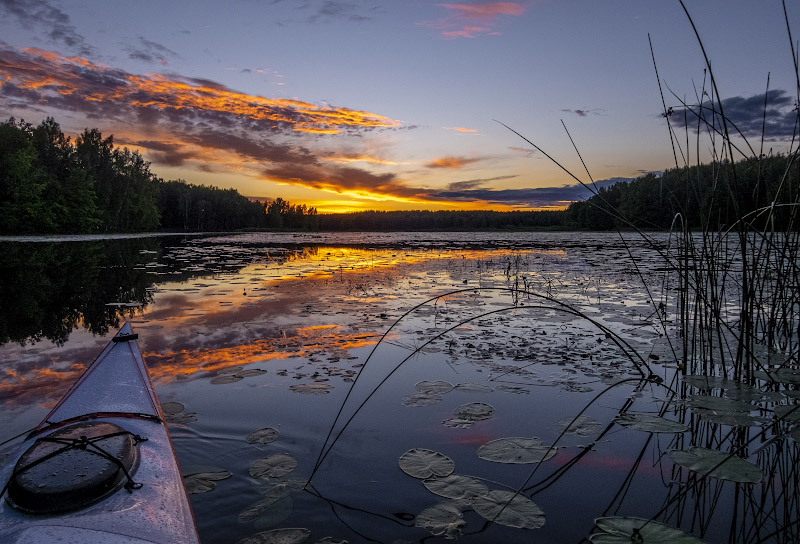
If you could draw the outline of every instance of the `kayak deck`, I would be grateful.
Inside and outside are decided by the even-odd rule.
[[[0,502],[0,541],[21,543],[76,542],[138,543],[142,542],[199,543],[194,519],[163,415],[130,326],[126,324],[92,364],[23,444],[18,455],[8,460],[0,470],[0,481],[4,485],[20,475],[20,467],[15,466],[24,453],[33,448],[42,448],[43,439],[53,442],[69,440],[89,422],[100,422],[110,428],[121,427],[126,434],[142,440],[135,440],[136,459],[130,466],[130,478],[135,484],[111,489],[94,503],[76,510],[57,514],[40,513],[34,514],[12,507],[10,498]],[[68,464],[62,468],[66,483],[83,480],[82,467]],[[56,456],[42,463],[52,463]],[[22,467],[34,473],[35,468]],[[74,426],[76,433],[69,433]],[[72,449],[80,450],[80,444]]]

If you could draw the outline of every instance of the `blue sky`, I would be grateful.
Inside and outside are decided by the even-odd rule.
[[[247,196],[284,199],[330,211],[370,209],[523,209],[562,205],[583,196],[571,178],[497,120],[518,131],[581,178],[589,181],[564,129],[565,124],[595,180],[629,178],[675,166],[648,40],[650,35],[667,106],[684,147],[683,103],[697,108],[703,88],[746,133],[753,149],[759,151],[765,92],[770,88],[766,150],[789,151],[798,90],[782,3],[778,0],[685,0],[710,59],[720,97],[712,93],[700,47],[682,5],[676,0],[526,0],[511,2],[352,1],[322,0],[127,2],[34,0],[0,0],[0,118],[19,117],[35,124],[50,114],[73,136],[90,127],[143,154],[159,177],[235,188]],[[696,146],[707,161],[712,142],[690,134],[688,162],[695,163]],[[794,40],[800,37],[800,5],[786,2]]]

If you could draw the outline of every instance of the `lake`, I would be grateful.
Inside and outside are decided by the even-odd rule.
[[[578,542],[592,534],[596,517],[613,516],[653,517],[712,542],[728,542],[731,535],[754,531],[736,514],[742,490],[758,495],[760,486],[722,481],[704,491],[684,492],[691,476],[665,454],[695,441],[678,432],[646,432],[620,423],[619,413],[663,414],[670,420],[686,420],[686,407],[672,403],[678,338],[672,327],[678,294],[674,272],[661,255],[671,243],[667,234],[653,235],[654,245],[635,234],[555,233],[261,233],[250,234],[1,240],[0,383],[2,441],[36,425],[126,320],[132,323],[165,412],[204,544],[233,542],[273,528],[302,528],[311,532],[307,542],[436,542],[452,537],[464,542]]]

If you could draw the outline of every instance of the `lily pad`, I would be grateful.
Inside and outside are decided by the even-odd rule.
[[[404,406],[411,407],[420,407],[427,406],[439,403],[443,398],[440,394],[433,392],[419,392],[405,396],[402,402]]]
[[[556,448],[544,445],[539,438],[510,437],[497,439],[481,446],[478,451],[478,457],[486,461],[511,464],[527,464],[545,461],[553,457],[556,453]]]
[[[282,528],[258,533],[240,540],[237,544],[299,544],[307,540],[311,533],[309,530],[302,528]]]
[[[214,378],[209,382],[212,384],[225,384],[234,383],[239,381],[243,379],[243,378],[233,375],[221,375]]]
[[[753,416],[748,413],[740,412],[730,412],[719,410],[715,411],[694,407],[693,412],[707,422],[715,423],[720,425],[724,425],[742,427],[755,427],[762,426],[766,422],[762,417]]]
[[[618,415],[615,419],[616,423],[624,427],[647,432],[656,433],[680,433],[685,432],[689,429],[686,425],[652,414],[627,412]]]
[[[250,475],[255,478],[264,476],[273,478],[277,478],[285,475],[291,472],[297,465],[297,460],[292,456],[285,454],[277,454],[254,461],[251,465],[249,471]]]
[[[250,505],[239,513],[238,519],[240,523],[256,522],[256,528],[262,528],[269,527],[281,522],[288,517],[293,508],[293,502],[284,487],[274,487],[260,500]]]
[[[208,472],[192,474],[184,476],[184,484],[186,489],[189,494],[198,494],[213,491],[216,487],[216,482],[229,478],[232,474],[228,471],[223,471],[219,472]]]
[[[760,469],[751,463],[737,456],[733,456],[721,451],[697,447],[693,447],[688,450],[674,450],[669,453],[674,462],[688,469],[708,476],[739,483],[756,483],[762,480],[763,475]]]
[[[329,393],[333,386],[324,383],[314,382],[315,383],[297,384],[290,386],[290,390],[298,393],[305,394],[309,394],[316,395],[325,394]]]
[[[279,437],[279,433],[276,429],[270,428],[263,428],[249,433],[246,438],[246,441],[251,444],[268,444],[274,441]]]
[[[696,388],[705,390],[712,389],[726,388],[735,383],[727,379],[717,376],[695,375],[687,375],[682,378],[683,382]]]
[[[702,541],[682,531],[659,522],[636,517],[605,517],[594,520],[597,527],[602,532],[591,535],[590,540],[593,544],[630,544],[635,541],[644,544],[702,544]],[[636,540],[635,534],[639,535],[640,539]]]
[[[463,392],[480,393],[488,393],[493,391],[493,388],[485,385],[470,383],[456,384],[453,389],[459,391]]]
[[[261,375],[267,372],[266,370],[258,369],[247,369],[238,372],[234,375],[241,378],[250,377]]]
[[[779,405],[774,408],[776,416],[780,419],[784,421],[792,423],[796,423],[800,422],[800,405]]]
[[[693,408],[699,408],[709,410],[727,412],[742,412],[747,413],[757,408],[748,402],[741,401],[720,397],[708,395],[693,395],[688,397],[686,401],[687,405]]]
[[[454,469],[454,463],[450,458],[438,452],[426,449],[418,448],[413,448],[402,455],[399,460],[399,465],[402,471],[410,476],[421,479],[426,479],[433,476],[442,477],[450,475]]]
[[[468,476],[452,474],[447,476],[428,479],[424,480],[423,484],[428,490],[437,495],[451,499],[457,499],[468,498],[488,493],[488,489],[483,483],[476,479]]]
[[[564,418],[558,421],[554,427],[557,432],[565,431],[565,434],[573,433],[583,437],[595,435],[603,429],[603,425],[595,419],[590,416],[582,415],[576,418],[570,417]]]
[[[457,539],[462,533],[461,529],[466,523],[463,519],[463,515],[458,504],[451,502],[444,502],[427,508],[416,517],[415,526],[426,529],[434,535],[439,536],[443,535],[447,539]]]
[[[487,495],[476,497],[470,502],[477,513],[486,519],[502,525],[516,528],[531,529],[541,528],[545,522],[545,515],[539,506],[525,496],[510,491],[500,490],[492,490]]]
[[[753,374],[758,378],[786,384],[800,384],[800,368],[784,367],[769,372],[757,371]]]
[[[491,405],[484,403],[470,403],[459,406],[454,412],[455,417],[445,420],[443,423],[448,426],[466,428],[471,426],[474,422],[479,421],[486,420],[492,417],[494,413],[494,409]]]
[[[196,413],[190,412],[184,412],[184,405],[177,402],[168,402],[160,404],[166,421],[173,424],[183,424],[183,425],[197,421],[197,417]]]
[[[429,381],[425,380],[419,382],[415,385],[415,389],[419,392],[429,393],[433,393],[441,395],[448,393],[455,387],[447,381]]]

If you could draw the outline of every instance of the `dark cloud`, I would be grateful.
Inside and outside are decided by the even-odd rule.
[[[178,54],[165,46],[155,42],[146,39],[140,36],[138,39],[138,46],[125,46],[128,52],[129,58],[150,63],[158,63],[164,65],[168,64],[167,58],[181,58]]]
[[[601,115],[602,110],[598,109],[563,109],[560,111],[567,113],[573,113],[581,117],[586,117],[589,115]]]
[[[450,184],[446,190],[430,192],[429,197],[438,200],[446,200],[467,202],[484,201],[490,204],[526,207],[541,207],[566,204],[575,201],[585,200],[594,194],[591,190],[579,184],[559,187],[508,189],[495,189],[484,187],[476,187],[467,181],[463,188],[459,188],[459,184]],[[606,180],[602,180],[595,183],[597,187],[607,187],[621,181],[630,181],[630,178],[613,178]]]
[[[23,28],[32,30],[36,29],[41,30],[54,43],[64,45],[77,54],[88,56],[95,52],[94,48],[87,44],[83,36],[79,34],[71,22],[68,14],[44,0],[0,0],[0,13],[4,12],[15,19]]]
[[[763,132],[766,140],[775,141],[791,138],[795,132],[798,114],[795,99],[784,90],[775,89],[767,92],[748,97],[737,96],[723,99],[720,104],[704,101],[701,106],[691,105],[684,107],[671,108],[670,119],[674,126],[694,128],[698,127],[698,119],[702,119],[700,126],[701,131],[706,131],[706,122],[719,128],[723,125],[720,115],[720,105],[728,121],[735,126],[728,128],[733,136],[737,130],[747,138],[760,138]]]

